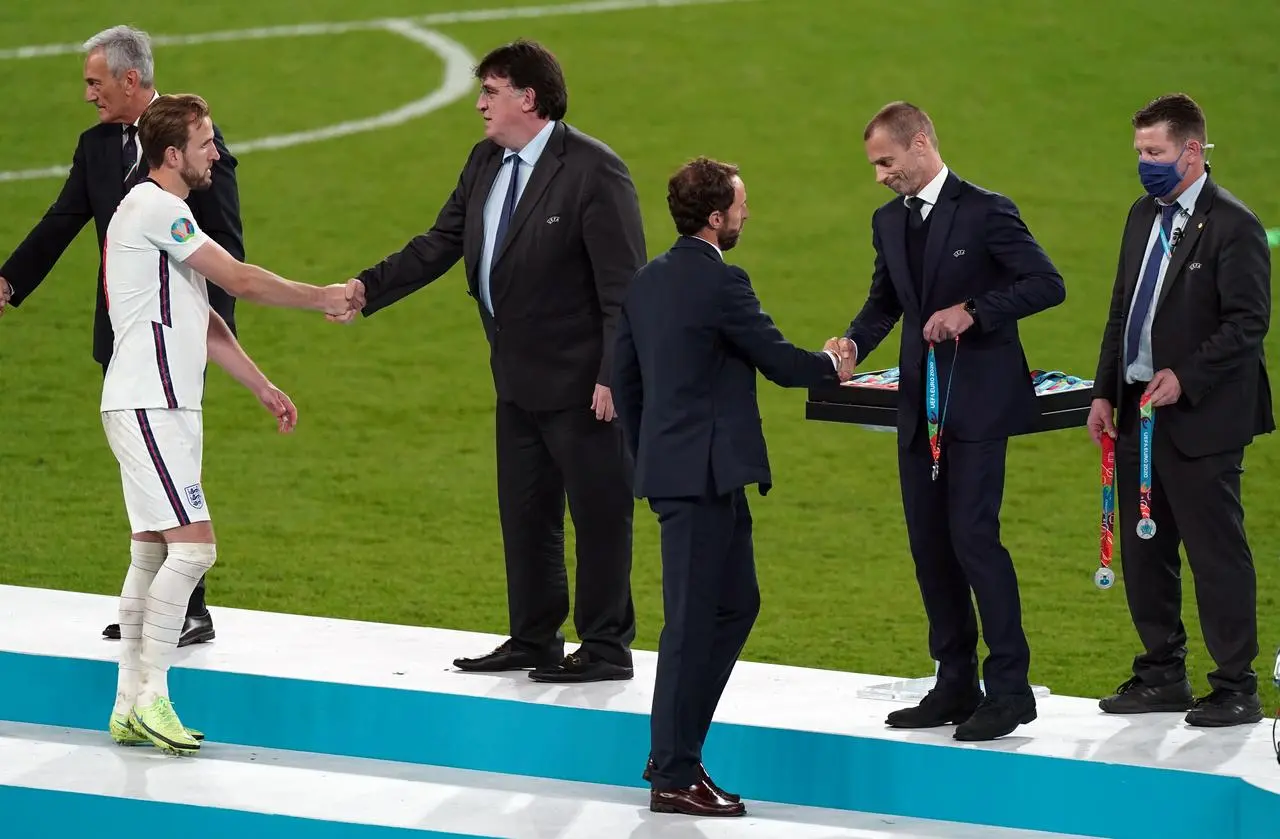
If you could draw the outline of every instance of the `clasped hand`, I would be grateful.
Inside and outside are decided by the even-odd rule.
[[[352,279],[343,284],[335,284],[324,287],[324,308],[326,319],[331,322],[344,324],[350,323],[366,304],[365,287],[361,280]]]
[[[824,350],[835,353],[839,360],[837,374],[841,382],[847,382],[853,377],[857,363],[857,355],[856,348],[851,340],[846,337],[833,337],[826,342]]]
[[[4,278],[0,276],[0,314],[2,316],[12,296],[12,288]]]

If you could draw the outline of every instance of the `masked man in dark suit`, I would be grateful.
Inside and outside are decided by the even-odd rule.
[[[71,170],[57,199],[0,269],[0,315],[6,303],[19,307],[47,277],[62,254],[90,219],[95,223],[100,254],[109,223],[124,195],[150,171],[138,143],[137,126],[142,113],[159,95],[154,86],[154,62],[147,34],[127,26],[116,26],[99,33],[85,43],[85,99],[96,107],[99,124],[82,133],[73,156]],[[197,226],[241,262],[245,257],[235,168],[237,163],[215,125],[213,138],[220,156],[213,166],[212,185],[206,190],[193,190],[187,200]],[[206,581],[201,577],[189,601],[179,647],[215,638],[211,615],[206,606]],[[106,306],[100,266],[97,277],[93,356],[106,373],[115,340]],[[208,283],[209,302],[235,335],[234,298],[216,284]],[[120,624],[110,624],[104,631],[105,638],[119,639]]]
[[[495,388],[498,502],[505,554],[510,638],[489,654],[454,660],[459,669],[484,672],[530,670],[531,679],[550,683],[631,679],[635,618],[630,585],[633,502],[629,489],[630,467],[615,418],[611,389],[612,356],[618,311],[629,281],[646,257],[638,197],[624,163],[609,147],[564,122],[568,97],[561,68],[552,54],[536,43],[520,41],[490,51],[474,71],[482,86],[476,106],[484,120],[485,138],[473,147],[456,186],[432,226],[398,252],[356,275],[366,288],[367,317],[440,278],[460,260],[490,347]],[[564,552],[565,496],[576,532],[577,570],[574,621],[581,647],[566,657],[561,628],[570,611]]]
[[[706,816],[738,816],[746,811],[738,796],[718,788],[703,767],[701,753],[718,702],[759,611],[760,598],[755,571],[751,515],[744,487],[754,482],[765,495],[772,483],[756,394],[756,372],[786,388],[835,384],[852,370],[852,353],[843,363],[830,343],[825,352],[807,352],[788,343],[761,306],[745,271],[724,261],[724,253],[736,245],[747,215],[746,189],[735,166],[700,157],[681,168],[669,181],[668,202],[680,239],[637,274],[623,307],[615,356],[615,403],[636,463],[634,494],[648,500],[660,523],[665,624],[661,633],[651,721],[651,757],[643,776],[651,782],[651,811]]]
[[[1022,625],[1020,597],[1012,558],[999,537],[1008,437],[1029,431],[1037,410],[1033,384],[1018,333],[1018,320],[1063,303],[1066,287],[1058,271],[1027,228],[1012,200],[961,179],[942,162],[932,121],[916,106],[898,101],[885,106],[867,125],[863,141],[879,182],[900,195],[878,209],[872,219],[875,267],[868,299],[845,333],[859,360],[868,357],[901,318],[898,405],[899,474],[908,535],[929,626],[929,649],[939,668],[935,687],[918,706],[891,712],[886,723],[893,727],[920,728],[957,723],[956,740],[987,740],[1002,736],[1037,717],[1028,675],[1030,652]],[[982,668],[986,694],[980,689],[977,650],[979,613],[989,654]],[[925,413],[936,415],[938,435],[929,428]],[[931,346],[935,376],[929,376]],[[941,442],[935,454],[931,437]]]
[[[1244,450],[1256,436],[1275,429],[1263,347],[1271,311],[1271,253],[1263,226],[1245,204],[1210,178],[1205,160],[1206,120],[1197,103],[1181,93],[1154,99],[1132,117],[1139,175],[1147,194],[1132,203],[1122,237],[1119,263],[1099,358],[1088,430],[1096,443],[1104,433],[1116,439],[1116,486],[1124,589],[1142,650],[1132,662],[1133,676],[1099,704],[1107,713],[1185,712],[1189,725],[1215,727],[1257,722],[1263,717],[1253,662],[1259,651],[1255,570],[1244,528],[1241,490]],[[1207,675],[1211,692],[1196,700],[1185,667],[1187,635],[1182,621],[1181,544],[1194,577],[1199,616],[1205,643],[1217,667]],[[1149,520],[1140,517],[1141,402],[1151,405]]]

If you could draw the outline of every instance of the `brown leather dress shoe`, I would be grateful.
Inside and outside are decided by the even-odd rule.
[[[740,795],[728,792],[719,787],[709,775],[706,770],[703,764],[699,762],[698,769],[700,779],[705,783],[718,795],[732,802],[737,802],[741,801]],[[644,781],[650,782],[654,764],[653,759],[650,758],[643,773],[642,777]]]
[[[689,787],[678,789],[655,789],[651,790],[650,811],[657,813],[674,813],[694,816],[713,817],[732,817],[745,815],[745,806],[740,802],[730,801],[716,793],[705,781],[700,780]]]

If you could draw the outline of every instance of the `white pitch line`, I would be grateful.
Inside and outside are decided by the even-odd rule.
[[[384,28],[425,46],[437,54],[445,63],[445,77],[442,86],[427,96],[396,109],[373,117],[349,121],[317,129],[262,138],[228,146],[233,153],[240,154],[261,149],[277,149],[327,140],[348,135],[397,126],[442,108],[468,95],[473,89],[474,78],[472,72],[477,60],[464,46],[434,31],[422,28],[407,20],[393,21],[385,22]]]
[[[477,60],[463,45],[441,34],[418,26],[410,21],[387,19],[378,23],[377,28],[401,35],[432,50],[445,64],[444,79],[440,87],[426,96],[395,109],[372,117],[348,121],[320,128],[228,144],[229,150],[238,155],[261,149],[280,149],[400,125],[446,106],[464,97],[472,90],[473,82],[472,72]],[[37,169],[0,172],[0,183],[66,176],[69,166],[57,166]]]
[[[262,39],[266,38],[320,36],[387,28],[388,24],[405,22],[427,26],[460,23],[592,14],[614,11],[752,2],[757,0],[594,0],[556,5],[498,8],[435,13],[405,18],[384,18],[354,21],[285,25],[183,35],[151,36],[152,46],[183,46],[217,42]],[[0,60],[56,56],[82,53],[82,44],[52,44],[0,49]]]
[[[324,36],[360,31],[385,30],[405,36],[435,51],[446,63],[445,81],[441,88],[425,97],[388,112],[372,117],[290,134],[271,136],[228,145],[232,153],[241,154],[260,149],[276,149],[400,125],[457,101],[471,89],[470,72],[477,60],[461,45],[422,26],[515,19],[529,19],[565,15],[583,15],[614,11],[752,2],[758,0],[593,0],[566,4],[470,10],[435,13],[409,18],[383,18],[355,21],[300,24],[192,34],[150,37],[154,46],[187,46],[207,43],[289,37]],[[79,54],[83,44],[54,44],[0,50],[0,60]],[[0,172],[0,183],[17,181],[65,177],[69,166],[61,165],[35,169]]]

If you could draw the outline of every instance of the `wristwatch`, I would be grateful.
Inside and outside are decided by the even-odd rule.
[[[976,303],[971,297],[964,302],[964,311],[970,315],[976,322],[977,318]]]

